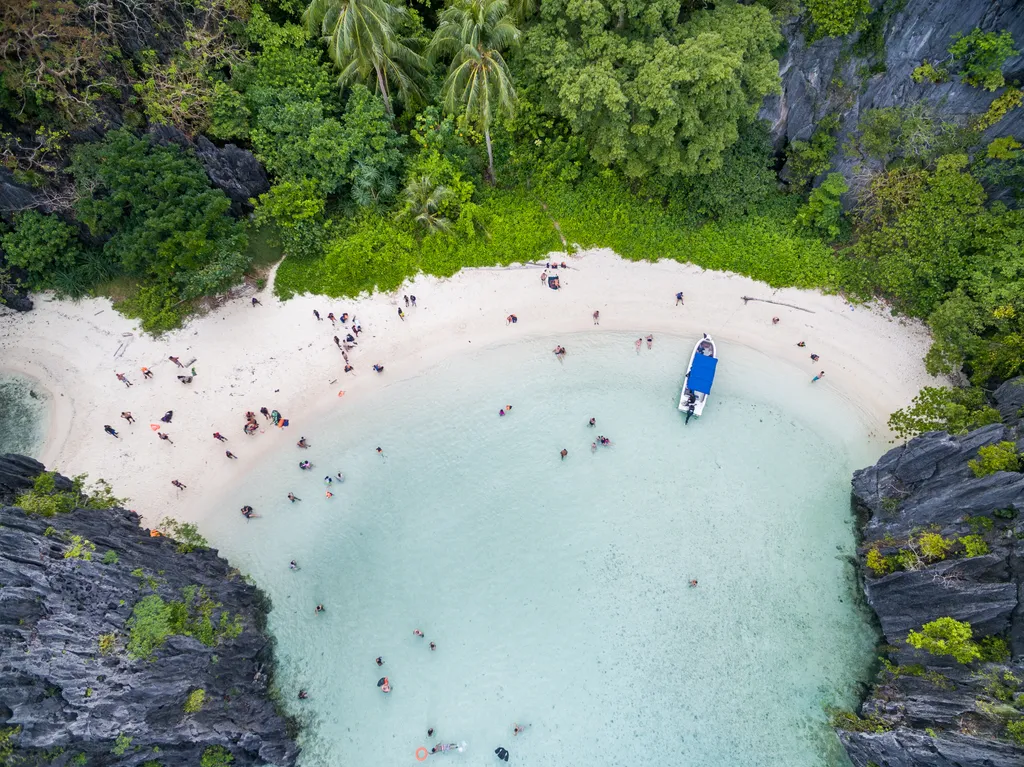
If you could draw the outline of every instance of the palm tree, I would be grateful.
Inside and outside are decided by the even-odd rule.
[[[487,149],[489,177],[492,183],[495,179],[490,128],[496,118],[514,115],[516,96],[508,69],[501,52],[518,44],[520,33],[510,13],[507,0],[456,0],[439,16],[439,25],[428,47],[428,56],[433,60],[443,56],[451,56],[449,71],[442,89],[442,105],[449,114],[462,111],[469,123],[479,128],[484,134]]]
[[[445,186],[434,183],[428,174],[411,181],[404,190],[405,206],[399,213],[397,217],[410,219],[430,233],[447,231],[451,225],[450,220],[438,212],[441,205],[451,193]]]
[[[330,58],[340,68],[339,83],[345,85],[358,81],[370,82],[375,81],[389,116],[394,114],[391,96],[392,90],[396,91],[399,98],[406,101],[412,96],[420,94],[417,79],[424,66],[424,59],[412,50],[409,40],[398,37],[397,29],[407,15],[407,9],[400,5],[394,5],[388,0],[312,0],[303,15],[303,20],[311,34],[320,34],[327,41]]]

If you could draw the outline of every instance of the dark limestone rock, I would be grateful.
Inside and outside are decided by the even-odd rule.
[[[133,767],[156,757],[164,767],[196,767],[208,747],[217,745],[230,750],[238,767],[266,765],[294,766],[298,752],[286,722],[269,698],[273,643],[264,631],[268,605],[265,598],[211,549],[178,554],[175,543],[140,528],[135,513],[119,509],[103,511],[81,509],[47,518],[28,515],[18,508],[0,507],[0,729],[20,728],[12,739],[14,754],[24,765],[64,764],[84,753],[87,765]],[[212,626],[220,626],[220,615],[240,616],[243,629],[236,638],[222,636],[206,645],[193,636],[173,635],[148,659],[133,659],[126,653],[127,623],[137,602],[154,593],[168,602],[184,600],[187,589],[202,589],[212,602]],[[41,466],[30,459],[6,455],[0,462],[0,487],[7,494],[25,489]],[[90,560],[65,557],[76,535],[96,545]],[[182,709],[189,693],[203,688],[206,702],[198,712],[188,714]],[[121,756],[110,753],[118,736],[131,738],[131,747]],[[114,650],[100,652],[99,637],[114,634]],[[102,559],[109,550],[115,552],[117,562]],[[64,755],[54,762],[56,748]]]
[[[1019,377],[1009,380],[1000,385],[992,394],[992,398],[1004,423],[1016,425],[1021,420],[1021,411],[1024,406],[1024,377]]]
[[[956,733],[942,733],[941,737],[934,738],[922,732],[901,728],[891,732],[879,733],[840,732],[840,737],[853,763],[859,767],[864,767],[872,763],[886,767],[1021,767],[1022,751],[1007,744]]]
[[[777,150],[796,139],[806,140],[824,114],[835,113],[841,121],[834,168],[851,180],[855,166],[865,164],[862,158],[845,155],[840,151],[865,110],[926,103],[945,121],[984,113],[1001,91],[993,93],[960,82],[958,76],[943,84],[914,83],[910,73],[926,59],[935,63],[947,59],[954,33],[966,34],[978,26],[984,31],[1009,30],[1018,43],[1024,39],[1024,13],[1018,0],[966,3],[955,0],[907,0],[900,11],[891,16],[885,30],[885,71],[867,77],[864,73],[869,61],[849,54],[851,39],[826,38],[807,45],[802,19],[788,21],[781,30],[789,46],[780,63],[782,94],[766,99],[758,116],[769,121]],[[1017,108],[985,132],[985,140],[1007,135],[1020,136],[1024,131],[1024,110]],[[1020,75],[1024,60],[1020,55],[1007,61],[1004,70],[1009,84]],[[871,0],[874,7],[880,8],[885,0]]]
[[[219,188],[237,205],[248,205],[250,200],[267,191],[270,187],[267,175],[262,166],[252,153],[230,143],[219,149],[204,136],[200,136],[196,143],[196,154],[202,163],[212,183]]]
[[[910,568],[879,577],[862,565],[865,595],[882,628],[890,665],[883,668],[860,713],[870,724],[868,732],[839,730],[840,738],[856,767],[874,764],[889,767],[1007,767],[1024,764],[1024,749],[1010,742],[1005,723],[1024,718],[1024,526],[1019,513],[1024,507],[1024,474],[1003,472],[976,478],[967,465],[982,446],[1009,439],[1024,448],[1016,429],[997,423],[958,437],[939,432],[928,433],[886,453],[875,465],[854,473],[853,501],[864,515],[862,554],[875,547],[883,556],[906,550],[921,532],[934,531],[951,540],[969,534],[982,535],[990,553],[968,558],[958,549],[939,561],[923,559]],[[908,631],[945,616],[970,623],[975,641],[991,636],[1007,641],[1011,658],[1003,661],[960,664],[951,656],[933,655],[905,644]],[[995,682],[1007,684],[1001,693]]]
[[[158,144],[176,144],[194,153],[202,164],[212,184],[223,191],[232,201],[235,212],[240,213],[250,209],[249,200],[267,191],[270,186],[266,172],[253,154],[232,144],[219,148],[203,135],[194,142],[176,127],[153,123],[148,132]]]
[[[0,218],[9,223],[13,220],[14,214],[32,208],[37,207],[38,201],[36,193],[30,188],[17,183],[11,173],[4,168],[0,168]]]

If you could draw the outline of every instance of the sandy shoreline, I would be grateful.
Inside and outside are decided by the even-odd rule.
[[[623,261],[608,250],[593,250],[566,259],[571,269],[559,272],[564,289],[552,292],[540,283],[541,267],[466,269],[448,280],[421,276],[396,294],[377,294],[354,301],[305,296],[280,303],[267,290],[257,295],[264,305],[253,308],[245,296],[158,339],[142,335],[105,300],[58,301],[42,295],[30,314],[0,314],[0,370],[31,376],[50,392],[53,405],[43,460],[51,469],[105,478],[151,526],[166,515],[199,522],[213,510],[203,500],[215,498],[268,450],[298,439],[304,426],[325,411],[371,405],[374,392],[391,380],[409,378],[457,353],[520,339],[594,330],[592,312],[600,310],[600,331],[698,336],[704,330],[720,341],[747,345],[806,371],[808,378],[824,368],[823,383],[858,408],[872,428],[884,433],[888,414],[907,404],[922,386],[938,383],[923,370],[929,337],[921,323],[893,318],[881,308],[851,307],[838,297],[796,289],[775,290],[747,278],[670,261],[640,263]],[[330,311],[355,315],[364,331],[350,357],[356,370],[348,375],[332,338],[346,334],[325,319]],[[281,411],[292,426],[250,438],[243,435],[244,413],[262,406]],[[195,361],[197,376],[191,385],[181,384],[169,355]],[[150,428],[166,410],[174,410],[173,423],[161,426],[175,444],[160,441]],[[760,302],[743,303],[741,295],[792,304],[808,311]],[[416,294],[418,308],[405,310],[401,294]],[[118,415],[130,410],[138,421],[132,427]],[[145,382],[139,368],[151,367],[156,378]],[[126,388],[114,374],[123,371],[134,386]],[[181,495],[170,483],[174,478],[189,486]],[[103,432],[106,423],[122,434],[117,440]],[[685,306],[675,306],[674,294],[685,292]],[[216,430],[230,439],[225,445],[212,438]],[[386,367],[382,377],[371,371],[377,361]],[[822,356],[819,365],[808,360],[811,350]],[[225,448],[240,456],[237,462],[224,457]],[[505,325],[511,312],[520,319],[514,326]]]

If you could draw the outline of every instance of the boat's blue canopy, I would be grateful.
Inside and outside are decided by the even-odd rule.
[[[696,354],[693,359],[688,381],[688,388],[692,391],[706,394],[710,393],[715,373],[718,359],[700,354]]]

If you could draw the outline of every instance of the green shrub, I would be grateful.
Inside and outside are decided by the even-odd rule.
[[[106,565],[111,565],[118,564],[119,560],[117,553],[112,549],[108,549],[105,553],[101,560],[102,563]]]
[[[108,655],[116,648],[116,635],[112,633],[100,635],[98,639],[99,652],[103,655]]]
[[[797,212],[793,223],[797,229],[810,231],[828,240],[836,240],[841,232],[842,211],[841,196],[850,189],[841,173],[830,173],[823,183],[811,192],[806,203]]]
[[[805,189],[819,175],[829,169],[837,144],[835,133],[839,127],[839,117],[833,113],[823,117],[818,123],[809,141],[796,140],[791,143],[787,152],[787,168],[793,184],[797,189]]]
[[[840,37],[852,32],[871,10],[870,0],[804,0],[818,36]]]
[[[956,388],[924,387],[909,406],[890,415],[888,425],[898,438],[907,439],[925,432],[943,430],[955,434],[962,434],[979,427],[1000,421],[999,411],[987,405],[983,389],[977,388]]]
[[[136,659],[148,659],[166,640],[172,634],[170,606],[158,595],[150,595],[141,599],[134,605],[132,615],[125,624],[129,631],[126,649],[129,656]]]
[[[893,572],[895,565],[893,559],[882,555],[877,548],[872,548],[867,553],[865,562],[867,566],[877,576],[882,576]]]
[[[994,662],[998,663],[1008,661],[1011,657],[1010,647],[1007,641],[999,637],[991,636],[982,639],[978,642],[981,653],[981,660],[988,662]]]
[[[979,535],[971,535],[962,537],[958,540],[964,547],[964,556],[969,558],[972,557],[982,556],[989,553],[990,549],[985,540]]]
[[[208,542],[199,532],[196,524],[182,522],[170,517],[162,519],[159,526],[164,535],[174,540],[177,545],[175,550],[179,553],[187,553],[208,548]]]
[[[117,737],[111,750],[111,753],[116,756],[121,756],[125,754],[132,743],[132,738],[121,732]]]
[[[928,61],[925,61],[911,72],[911,77],[915,82],[920,83],[927,81],[937,84],[945,82],[949,79],[949,71],[943,67],[937,68]]]
[[[201,759],[201,767],[228,767],[234,762],[234,758],[230,751],[223,747],[219,746],[210,746],[204,750]]]
[[[204,689],[200,688],[190,692],[183,707],[184,712],[187,714],[197,713],[201,710],[205,702],[206,693]]]
[[[15,743],[14,741],[21,731],[21,726],[0,728],[0,765],[8,765],[14,751]]]
[[[955,41],[948,50],[959,69],[963,81],[971,85],[993,91],[1002,86],[1005,82],[1002,72],[1004,62],[1018,53],[1014,48],[1014,41],[1009,31],[995,32],[982,32],[980,28],[976,28],[967,35],[958,34],[953,36]]]
[[[16,215],[14,231],[0,237],[0,243],[6,253],[7,263],[27,271],[29,285],[40,290],[51,287],[50,277],[54,272],[73,269],[81,257],[81,249],[74,228],[56,216],[42,214],[32,209]]]
[[[855,732],[883,733],[891,730],[892,726],[876,715],[871,715],[867,717],[862,717],[851,711],[829,708],[827,710],[830,726],[836,729]]]
[[[913,630],[908,633],[906,642],[917,649],[923,650],[935,655],[950,655],[960,663],[966,664],[981,657],[981,651],[977,643],[972,640],[973,633],[969,623],[958,621],[949,617],[943,617],[923,625],[920,632]]]
[[[1021,106],[1024,101],[1024,92],[1017,88],[1008,88],[1003,94],[993,100],[984,114],[977,118],[974,126],[981,130],[986,130],[1002,120],[1008,112]],[[990,159],[992,155],[992,146],[997,152],[1001,146],[1006,146],[1008,142],[1017,143],[1018,150],[1020,146],[1012,137],[1003,137],[992,141],[988,152]]]
[[[956,541],[952,540],[948,540],[936,533],[922,533],[917,540],[917,544],[924,556],[930,559],[937,560],[943,560]]]
[[[88,763],[88,757],[84,752],[80,752],[71,760],[70,764],[76,767],[85,767]]]
[[[1006,726],[1007,734],[1012,741],[1021,746],[1024,746],[1024,718],[1008,722]]]
[[[1000,471],[1019,472],[1021,468],[1019,455],[1016,450],[1015,442],[1003,441],[996,444],[979,448],[979,458],[975,460],[969,460],[968,465],[976,477],[983,477]]]
[[[91,561],[92,555],[96,548],[95,544],[78,535],[72,535],[70,541],[71,545],[64,553],[64,559],[82,559],[87,561]]]

